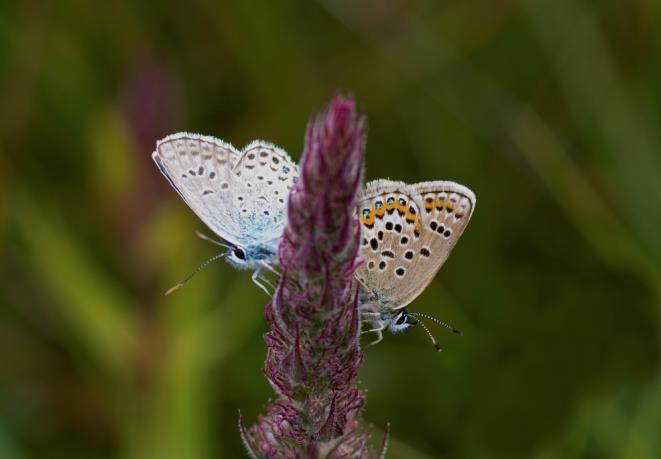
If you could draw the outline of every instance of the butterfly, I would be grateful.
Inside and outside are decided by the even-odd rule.
[[[468,224],[476,204],[475,194],[463,185],[447,181],[435,181],[412,184],[387,180],[376,180],[368,184],[358,204],[362,240],[360,252],[365,261],[357,270],[356,277],[362,287],[359,298],[362,317],[374,327],[366,332],[375,332],[378,338],[370,344],[376,344],[383,339],[382,331],[387,328],[394,333],[406,330],[419,323],[425,329],[436,349],[441,350],[433,336],[419,317],[424,317],[449,328],[460,335],[459,331],[439,320],[425,314],[409,312],[405,309],[428,285],[444,263]]]
[[[189,276],[167,292],[171,292],[180,287],[202,268],[220,258],[224,258],[235,268],[253,270],[252,280],[270,296],[265,284],[272,287],[264,275],[266,271],[273,271],[277,261],[277,251],[286,219],[287,196],[298,176],[298,168],[285,151],[270,143],[258,140],[252,142],[240,152],[230,144],[217,138],[181,132],[158,141],[152,157],[160,171],[184,201],[197,215],[223,242],[216,241],[202,235],[198,236],[224,247],[227,251],[210,259]]]
[[[274,271],[277,264],[277,250],[286,220],[287,196],[298,176],[298,168],[285,151],[267,142],[255,141],[239,152],[230,144],[212,137],[186,133],[178,133],[160,140],[152,157],[167,180],[194,212],[223,242],[219,242],[198,234],[202,238],[226,248],[226,252],[210,259],[166,293],[179,288],[201,269],[219,258],[225,258],[236,268],[253,270],[252,280],[270,296],[264,283],[272,287],[263,275],[265,271]],[[406,307],[426,288],[445,261],[470,220],[476,201],[475,195],[467,188],[457,183],[446,181],[425,182],[411,185],[388,180],[376,180],[367,184],[357,207],[361,225],[362,243],[360,253],[365,262],[355,273],[360,285],[359,301],[363,322],[371,324],[373,328],[365,332],[377,332],[376,344],[383,339],[382,331],[387,328],[394,333],[407,330],[419,323],[429,335],[435,347],[440,350],[433,336],[419,317],[424,317],[460,333],[440,320],[422,313],[407,312]]]

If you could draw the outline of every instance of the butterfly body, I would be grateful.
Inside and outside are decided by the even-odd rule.
[[[221,244],[228,248],[225,258],[234,268],[254,270],[253,279],[262,289],[266,290],[259,280],[263,270],[272,270],[277,261],[277,249],[286,219],[286,199],[298,175],[298,169],[284,150],[264,141],[254,141],[240,151],[228,143],[212,137],[186,133],[178,133],[160,140],[152,157],[161,172],[181,197],[206,225],[222,240]]]

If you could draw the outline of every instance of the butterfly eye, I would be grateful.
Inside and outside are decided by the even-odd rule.
[[[397,324],[395,325],[401,325],[405,323],[407,318],[406,314],[402,312],[397,319],[395,323]]]
[[[239,247],[238,247],[234,249],[233,253],[237,258],[241,260],[245,260],[246,259],[246,255],[244,251],[244,250]]]
[[[377,201],[375,204],[375,208],[376,210],[380,210],[382,208],[383,204],[381,201]]]
[[[387,202],[388,205],[392,205],[394,203],[395,199],[394,197],[389,197],[386,202]]]
[[[365,209],[362,211],[362,215],[366,218],[370,217],[371,212],[370,209]]]
[[[406,200],[404,198],[400,198],[399,200],[399,204],[403,206],[406,204]]]

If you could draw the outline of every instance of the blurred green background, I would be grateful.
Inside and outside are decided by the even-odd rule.
[[[661,4],[654,0],[594,0],[310,1],[159,2],[158,6],[130,0],[103,3],[66,1],[0,1],[0,458],[243,458],[237,427],[238,409],[251,424],[274,393],[262,376],[265,295],[251,283],[249,275],[217,262],[170,298],[162,293],[217,251],[192,236],[192,229],[205,229],[152,165],[150,154],[157,138],[183,129],[218,136],[241,147],[257,136],[278,144],[299,160],[307,120],[341,90],[353,94],[370,118],[366,179],[386,177],[408,181],[452,178],[474,189],[479,201],[471,225],[441,273],[410,309],[437,315],[465,331],[462,339],[435,328],[445,352],[437,355],[421,330],[386,338],[383,344],[368,350],[359,380],[369,394],[364,418],[378,436],[389,421],[393,429],[390,458],[661,458],[661,345],[661,112]]]

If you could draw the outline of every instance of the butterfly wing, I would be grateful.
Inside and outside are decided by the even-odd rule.
[[[232,145],[216,138],[186,133],[179,133],[167,137],[157,142],[156,151],[151,155],[160,171],[187,204],[209,228],[222,238],[231,243],[236,243],[241,239],[242,229],[233,217],[236,211],[230,190],[234,181],[233,168],[239,160],[240,154]]]
[[[236,178],[232,185],[234,189],[234,204],[237,210],[237,220],[242,228],[249,228],[249,236],[259,242],[275,241],[281,237],[286,219],[286,208],[288,195],[298,176],[298,168],[285,151],[272,144],[262,141],[254,141],[245,148],[242,155],[233,168],[233,173]]]
[[[374,300],[394,309],[405,307],[417,297],[431,281],[447,258],[467,225],[476,203],[475,195],[463,185],[445,181],[425,182],[412,185],[385,180],[377,180],[368,184],[358,206],[362,232],[361,254],[367,261],[357,270],[357,278]]]

